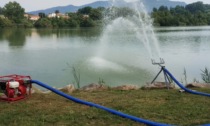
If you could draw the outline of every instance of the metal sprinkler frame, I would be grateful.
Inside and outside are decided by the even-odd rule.
[[[153,65],[157,65],[161,67],[160,71],[158,73],[155,77],[151,82],[152,85],[161,73],[162,71],[164,76],[165,82],[165,83],[168,89],[170,88],[170,84],[173,82],[169,79],[171,78],[167,75],[169,74],[166,74],[165,70],[164,72],[165,65],[164,67],[165,62],[163,58],[162,59],[161,57],[159,62],[157,62],[153,59],[151,59]]]

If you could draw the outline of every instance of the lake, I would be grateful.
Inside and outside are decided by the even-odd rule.
[[[75,68],[77,73],[80,74],[80,81],[82,86],[92,83],[97,83],[103,80],[106,85],[113,86],[128,84],[133,84],[141,86],[147,82],[151,82],[160,69],[160,68],[151,64],[151,57],[143,43],[138,41],[132,31],[123,32],[118,28],[119,31],[108,33],[102,28],[83,28],[78,29],[0,29],[0,75],[16,74],[25,75],[30,75],[32,79],[41,81],[55,87],[61,87],[65,85],[75,83],[75,79],[73,75],[72,68]],[[184,69],[186,69],[187,75],[187,81],[191,82],[196,79],[202,83],[201,72],[206,67],[210,69],[210,60],[209,56],[210,52],[210,26],[203,26],[201,27],[157,27],[153,29],[159,46],[158,48],[160,57],[164,59],[166,68],[180,81],[184,81]],[[164,81],[162,75],[158,80]],[[155,50],[153,47],[151,51]]]

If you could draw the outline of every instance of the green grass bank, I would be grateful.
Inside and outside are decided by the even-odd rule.
[[[186,93],[181,93],[176,89],[166,90],[168,89],[150,90],[141,90],[143,89],[126,91],[109,89],[108,90],[87,92],[83,91],[75,91],[69,95],[71,95],[78,98],[99,104],[129,114],[145,119],[163,123],[165,123],[186,126],[190,126],[210,123],[210,119],[209,115],[210,111],[210,98],[202,96],[194,95]],[[0,126],[18,126],[22,125],[27,126],[96,126],[139,126],[144,125],[124,118],[122,118],[104,111],[96,108],[78,104],[68,100],[53,93],[45,94],[40,94],[36,93],[38,94],[33,94],[28,98],[22,101],[15,102],[11,103],[4,102],[0,102]],[[200,91],[210,93],[210,89],[195,89]]]

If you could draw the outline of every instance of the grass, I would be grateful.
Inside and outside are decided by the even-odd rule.
[[[178,90],[139,90],[123,91],[110,89],[105,91],[97,91],[91,92],[77,91],[71,94],[73,96],[85,100],[99,104],[129,114],[145,119],[163,123],[174,124],[178,125],[189,126],[210,123],[209,112],[210,114],[210,98],[201,96],[194,95],[186,93],[179,93]],[[96,108],[78,104],[68,100],[53,93],[48,94],[34,94],[29,98],[22,101],[11,103],[4,102],[0,102],[0,125],[3,126],[17,126],[21,125],[28,126],[51,126],[53,125],[58,126],[62,125],[63,126],[73,125],[74,126],[139,126],[144,125],[124,118],[122,118],[104,111]],[[204,92],[210,93],[210,89],[198,89]]]
[[[202,71],[201,75],[202,79],[205,83],[210,83],[210,73],[207,67],[206,66],[204,70],[200,70]]]

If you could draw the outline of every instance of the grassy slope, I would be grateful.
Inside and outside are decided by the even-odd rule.
[[[210,111],[210,98],[206,97],[198,96],[185,93],[179,93],[178,90],[136,90],[128,91],[110,90],[105,91],[85,92],[75,92],[70,95],[111,108],[142,118],[147,119],[154,121],[165,123],[180,125],[194,125],[210,123],[210,119],[209,115]],[[26,126],[28,125],[33,126],[37,125],[42,126],[61,125],[84,126],[127,126],[131,125],[134,126],[139,125],[143,125],[136,122],[130,121],[130,120],[113,115],[105,111],[83,105],[78,104],[68,100],[53,93],[49,94],[34,94],[28,99],[18,102],[12,103],[0,102],[0,126],[5,125],[6,126],[11,125],[18,126],[22,125]],[[202,89],[201,91],[210,93],[210,89]]]

